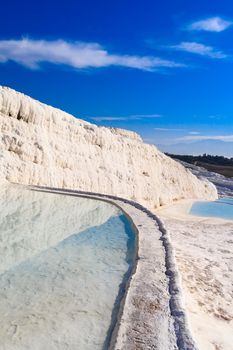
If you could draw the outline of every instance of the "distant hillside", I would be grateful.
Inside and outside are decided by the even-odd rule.
[[[165,153],[169,156],[174,159],[182,160],[182,161],[199,166],[200,166],[210,171],[212,171],[218,173],[227,177],[233,177],[233,158],[227,158],[223,156],[216,156],[205,154],[197,156],[187,155],[178,155],[167,153]]]
[[[195,142],[185,143],[180,143],[169,145],[158,144],[158,147],[161,151],[178,155],[188,155],[192,154],[193,155],[208,154],[222,156],[230,158],[233,157],[233,142],[227,142],[219,140],[214,140],[206,139],[208,140],[193,141]]]

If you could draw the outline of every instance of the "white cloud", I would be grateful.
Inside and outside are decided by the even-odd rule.
[[[191,23],[188,27],[189,30],[208,31],[217,32],[221,32],[225,30],[230,27],[233,23],[232,21],[228,21],[223,19],[219,17],[212,17],[210,18],[209,18]]]
[[[200,43],[194,42],[181,42],[180,44],[169,47],[176,50],[178,50],[183,51],[209,57],[217,59],[221,59],[229,57],[226,54],[221,51],[217,50],[214,48],[210,46],[205,45]]]
[[[141,119],[148,118],[146,119],[150,118],[148,119],[158,118],[162,118],[162,115],[158,114],[140,114],[142,115],[138,114],[140,115],[133,115],[129,116],[130,118],[137,119]]]
[[[125,117],[119,117],[103,116],[98,116],[96,117],[87,117],[85,118],[90,119],[96,121],[124,121],[129,119]]]
[[[233,135],[198,135],[194,136],[186,136],[179,138],[177,138],[177,141],[188,141],[211,140],[218,140],[228,142],[232,142],[233,140]]]
[[[74,42],[70,42],[62,40],[47,41],[45,40],[34,40],[26,38],[18,40],[0,40],[0,62],[4,63],[11,60],[32,69],[39,69],[41,62],[46,62],[59,65],[66,65],[76,69],[95,68],[113,66],[119,66],[151,71],[160,68],[166,68],[183,67],[184,65],[170,60],[166,60],[158,57],[142,56],[135,55],[113,54],[109,52],[97,43]]]
[[[182,131],[185,129],[171,128],[161,128],[157,127],[159,128],[154,128],[154,130],[159,131],[166,131],[164,132],[169,131]]]
[[[120,116],[100,116],[92,117],[88,116],[85,118],[90,119],[96,121],[121,121],[138,120],[145,119],[161,118],[162,116],[158,114],[152,114],[150,115],[138,115]]]
[[[199,135],[201,133],[196,131],[195,131],[191,131],[187,134],[192,135]]]
[[[179,128],[163,128],[158,127],[154,128],[155,131],[170,132],[181,132],[185,131],[185,129]],[[193,131],[189,131],[188,134],[191,135],[199,135],[200,133],[201,132]]]

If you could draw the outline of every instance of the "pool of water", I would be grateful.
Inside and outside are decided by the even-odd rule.
[[[221,199],[211,202],[195,202],[192,206],[190,213],[192,215],[207,217],[216,217],[225,219],[229,220],[233,220],[233,198],[221,198]]]
[[[227,198],[223,197],[219,199],[218,202],[221,202],[231,204],[233,205],[233,198]]]
[[[135,235],[128,221],[122,212],[114,206],[107,203],[95,200],[26,190],[20,187],[6,186],[0,189],[0,330],[1,348],[5,350],[22,350],[26,349],[41,350],[58,350],[73,349],[77,350],[102,349],[107,348],[109,335],[113,324],[126,281],[130,274],[133,264],[135,248]]]

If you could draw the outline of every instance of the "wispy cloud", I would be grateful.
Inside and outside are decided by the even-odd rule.
[[[182,131],[185,129],[173,128],[161,128],[157,127],[155,128],[154,129],[154,130],[159,131],[165,131],[163,132],[172,131]]]
[[[187,134],[192,135],[199,135],[201,133],[196,131],[195,131],[191,131]]]
[[[187,29],[192,30],[202,31],[221,32],[233,25],[233,22],[231,21],[225,20],[220,17],[216,16],[217,17],[212,17],[202,20],[196,21],[190,24]]]
[[[129,119],[125,117],[119,117],[103,116],[98,116],[96,117],[87,117],[85,118],[90,119],[96,121],[124,121]]]
[[[175,131],[181,132],[186,130],[182,128],[163,128],[157,127],[153,129],[157,131],[172,132],[177,132]],[[188,134],[191,135],[199,135],[200,133],[201,132],[193,131],[189,131]]]
[[[218,140],[228,142],[233,142],[233,135],[194,135],[192,136],[186,136],[178,138],[177,137],[177,141],[189,141],[206,140]]]
[[[23,38],[19,40],[0,40],[0,62],[4,63],[8,61],[13,61],[26,67],[32,69],[38,69],[43,62],[59,65],[66,65],[76,69],[95,68],[114,66],[119,66],[143,70],[152,71],[162,68],[169,68],[182,67],[186,65],[171,60],[167,60],[157,57],[133,55],[119,54],[109,53],[107,50],[97,43],[74,42],[70,42],[63,40],[45,41],[47,40],[34,40],[26,38]]]
[[[124,121],[137,120],[148,119],[161,118],[162,116],[158,114],[149,114],[147,115],[138,115],[120,116],[96,116],[90,117],[92,116],[87,116],[84,118],[89,119],[96,121]]]
[[[227,55],[221,51],[214,48],[215,47],[205,45],[201,43],[193,42],[181,42],[180,44],[172,46],[170,46],[171,49],[188,52],[190,53],[197,54],[202,56],[206,56],[212,58],[219,59],[223,59],[228,57],[228,55]]]

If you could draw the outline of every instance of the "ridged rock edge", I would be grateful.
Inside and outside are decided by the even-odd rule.
[[[105,201],[117,206],[122,210],[131,222],[137,237],[138,245],[136,264],[124,295],[119,312],[117,322],[113,330],[110,343],[108,347],[111,350],[133,350],[138,347],[140,348],[164,350],[199,350],[192,336],[187,319],[187,314],[185,309],[179,273],[176,266],[175,257],[169,234],[160,218],[138,203],[114,196],[108,196],[98,193],[93,193],[71,190],[65,190],[57,188],[39,187],[32,187],[32,189],[76,196],[80,196]]]
[[[55,108],[46,105],[11,89],[4,87],[0,87],[0,172],[1,180],[23,184],[51,186],[51,187],[70,188],[93,192],[98,192],[115,195],[134,200],[152,209],[164,205],[186,198],[199,199],[217,199],[217,189],[210,182],[199,179],[181,165],[165,155],[154,146],[143,143],[142,139],[136,133],[114,128],[99,127],[72,116]]]

